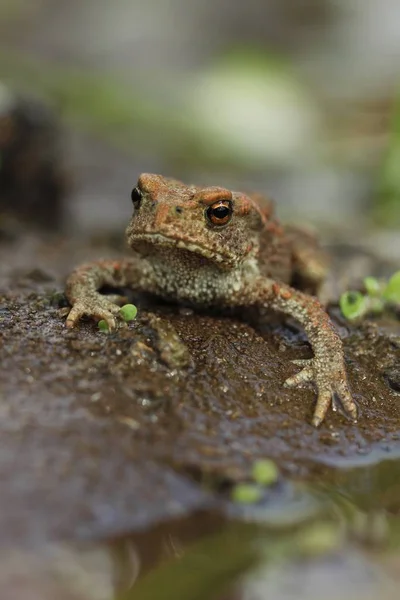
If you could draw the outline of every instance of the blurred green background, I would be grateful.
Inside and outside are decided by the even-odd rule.
[[[275,197],[281,216],[315,223],[349,233],[383,226],[395,231],[400,226],[400,111],[396,107],[400,45],[400,4],[394,0],[263,0],[112,0],[2,0],[0,11],[0,79],[16,89],[44,98],[56,108],[66,126],[66,152],[76,183],[70,204],[75,226],[83,231],[91,227],[120,226],[130,216],[129,193],[140,171],[153,171],[198,183],[212,183],[243,189],[254,188]],[[396,237],[378,238],[390,255]]]

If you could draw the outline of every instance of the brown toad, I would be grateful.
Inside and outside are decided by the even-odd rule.
[[[284,386],[293,387],[314,381],[318,390],[318,398],[313,419],[313,425],[319,425],[324,418],[330,405],[339,399],[347,413],[355,420],[357,411],[348,386],[341,340],[323,307],[316,298],[292,287],[296,286],[316,294],[325,276],[324,256],[311,237],[290,228],[283,228],[273,216],[273,208],[270,202],[258,203],[257,198],[222,188],[188,186],[178,181],[151,174],[142,174],[132,193],[134,212],[126,233],[129,246],[135,251],[135,256],[118,260],[104,260],[84,265],[75,270],[67,279],[66,294],[72,306],[66,321],[67,327],[73,327],[84,314],[106,321],[114,329],[119,312],[118,297],[103,296],[98,290],[105,285],[116,287],[127,286],[167,298],[202,306],[233,307],[254,306],[261,310],[272,309],[296,319],[307,333],[314,352],[314,359],[293,361],[304,368],[286,381]]]

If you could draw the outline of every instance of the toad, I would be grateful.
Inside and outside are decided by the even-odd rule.
[[[312,422],[316,427],[323,421],[331,405],[335,410],[338,400],[348,415],[355,420],[357,416],[357,409],[349,388],[341,339],[317,297],[327,272],[325,257],[312,236],[290,227],[283,227],[275,217],[272,203],[257,196],[234,192],[221,187],[199,187],[153,174],[142,174],[131,194],[134,209],[133,216],[126,230],[127,240],[135,255],[117,260],[101,260],[80,266],[67,278],[66,295],[72,306],[66,321],[66,327],[74,327],[83,315],[105,320],[111,330],[118,324],[120,296],[105,296],[98,291],[104,286],[128,287],[199,307],[253,307],[263,313],[266,309],[276,311],[294,319],[304,328],[312,347],[314,358],[292,361],[302,369],[283,383],[290,388],[314,382],[318,393]]]

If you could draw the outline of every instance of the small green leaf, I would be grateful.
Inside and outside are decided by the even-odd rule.
[[[256,485],[252,484],[247,484],[243,483],[235,486],[232,491],[232,501],[242,504],[253,504],[259,502],[262,497],[262,492],[261,488]]]
[[[98,328],[101,332],[106,333],[110,332],[109,331],[109,328],[107,322],[104,320],[100,320],[98,323]]]
[[[375,297],[380,295],[382,291],[382,286],[380,282],[375,278],[370,276],[366,277],[365,277],[363,282],[364,284],[365,289],[368,295],[372,297]]]
[[[128,322],[134,320],[137,314],[137,308],[135,305],[131,304],[127,304],[123,306],[122,306],[120,310],[120,314],[125,321]]]
[[[272,460],[264,459],[255,462],[252,469],[252,476],[255,482],[261,485],[267,486],[273,484],[278,480],[279,476],[279,471],[275,463]]]
[[[387,302],[396,304],[400,304],[400,271],[397,271],[390,279],[383,293],[383,297]]]
[[[341,311],[345,318],[349,320],[354,320],[363,316],[366,314],[368,307],[368,303],[366,298],[361,292],[355,291],[347,291],[341,295],[339,303]]]

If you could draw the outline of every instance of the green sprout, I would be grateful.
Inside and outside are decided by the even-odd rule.
[[[368,309],[366,297],[362,293],[358,291],[347,291],[341,295],[339,304],[342,313],[346,319],[350,321],[355,320],[360,318],[366,314]]]
[[[255,462],[252,469],[252,477],[257,484],[267,486],[273,484],[278,480],[279,476],[279,471],[275,463],[272,460],[264,459]]]
[[[263,493],[261,487],[254,484],[241,483],[235,486],[232,491],[232,500],[237,503],[244,504],[254,504],[260,501]]]
[[[120,308],[119,314],[124,321],[127,322],[134,320],[137,314],[137,307],[132,304],[126,304]],[[105,320],[100,320],[98,323],[98,328],[101,332],[105,333],[109,333],[110,330],[108,324]]]
[[[127,304],[123,306],[122,306],[119,312],[124,321],[129,322],[135,319],[135,318],[137,314],[137,308],[135,305],[131,304]]]
[[[381,314],[387,306],[394,305],[400,305],[400,271],[398,271],[391,276],[388,282],[382,282],[371,276],[365,278],[363,282],[365,293],[358,291],[346,291],[341,295],[339,303],[342,314],[349,321],[360,319],[368,313]]]
[[[108,323],[104,320],[100,320],[98,323],[98,328],[101,332],[106,333],[110,332],[109,331],[109,328]]]
[[[241,483],[236,485],[232,491],[232,500],[237,503],[244,504],[254,504],[260,502],[264,494],[266,488],[277,482],[279,475],[279,471],[277,465],[271,460],[265,459],[254,462],[251,472],[252,483]]]

